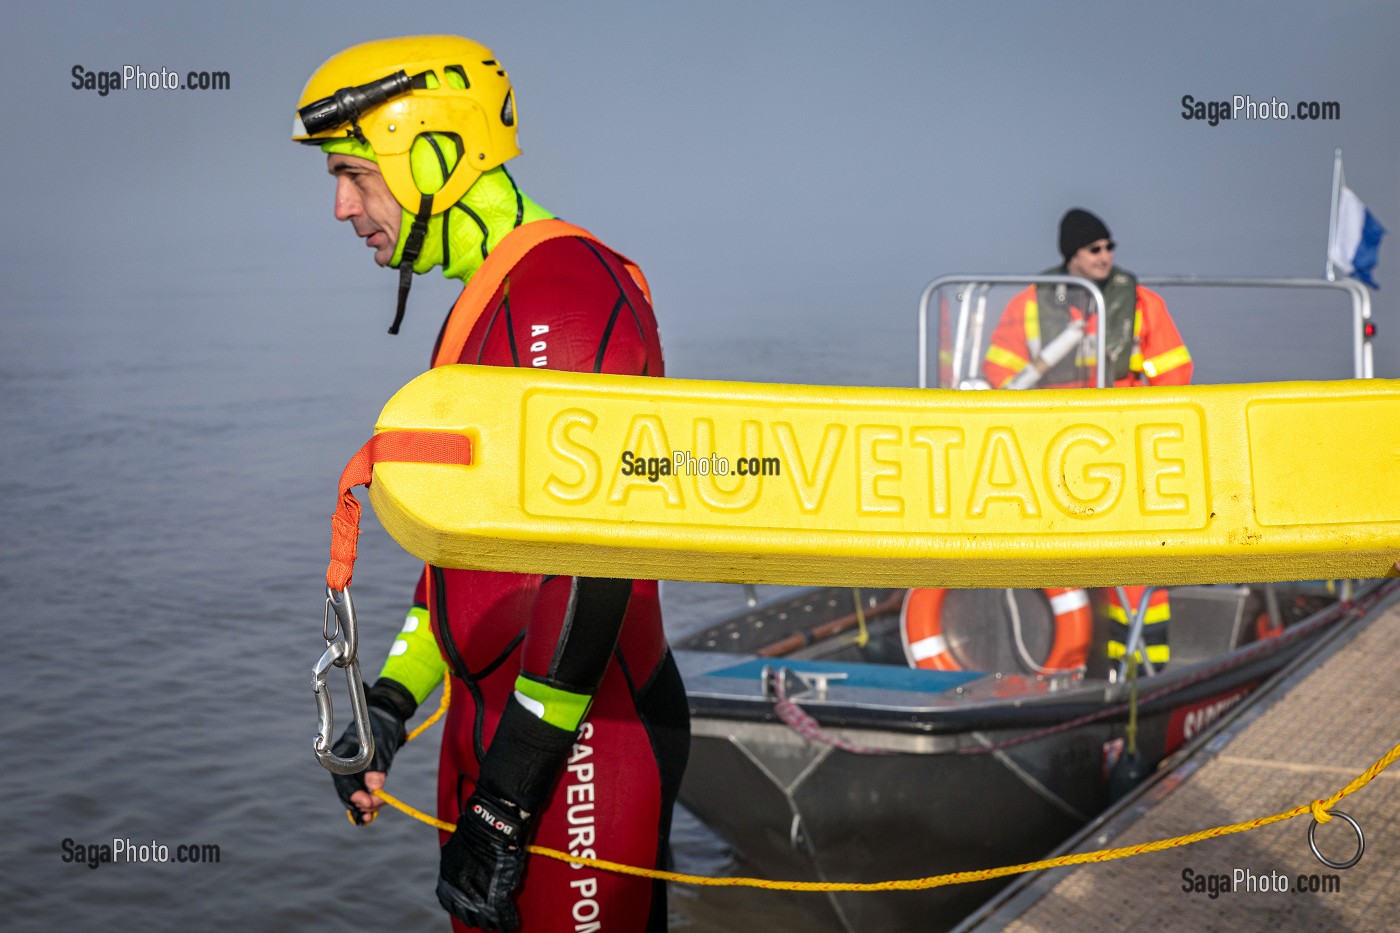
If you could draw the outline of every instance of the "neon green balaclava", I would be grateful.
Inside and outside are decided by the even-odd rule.
[[[507,234],[520,224],[553,217],[520,190],[503,165],[484,172],[457,203],[430,218],[423,243],[412,267],[419,274],[441,265],[445,277],[466,281],[480,266],[488,253]],[[461,146],[456,137],[442,133],[423,134],[413,143],[410,160],[415,183],[424,194],[432,194],[439,190],[461,157]],[[321,144],[322,151],[376,160],[373,148],[349,136]],[[398,240],[391,265],[398,268],[415,215],[401,206],[402,214]]]

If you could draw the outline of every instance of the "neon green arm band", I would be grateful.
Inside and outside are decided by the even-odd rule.
[[[447,668],[432,632],[427,608],[416,606],[408,611],[403,628],[393,643],[379,676],[393,679],[409,690],[420,705],[442,681]]]
[[[552,687],[522,675],[515,681],[515,696],[519,702],[538,717],[553,726],[573,732],[577,730],[587,713],[593,698],[589,695],[570,692]]]

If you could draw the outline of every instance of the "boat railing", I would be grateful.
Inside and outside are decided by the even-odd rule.
[[[918,387],[929,387],[928,371],[929,347],[932,341],[934,359],[942,359],[942,328],[929,328],[929,311],[935,294],[945,287],[960,286],[955,294],[959,307],[950,357],[950,387],[962,387],[978,377],[980,362],[978,354],[986,321],[987,293],[993,285],[1064,284],[1080,287],[1090,295],[1090,316],[1100,313],[1105,306],[1102,293],[1093,282],[1082,277],[1050,274],[1028,275],[953,274],[936,277],[925,287],[920,298],[918,316],[919,344]],[[1373,378],[1371,299],[1367,286],[1353,279],[1336,280],[1295,278],[1237,277],[1208,277],[1184,275],[1140,276],[1138,283],[1151,288],[1198,287],[1309,289],[1331,289],[1347,292],[1351,302],[1353,325],[1353,369],[1355,378]],[[1098,344],[1095,385],[1106,386],[1105,328],[1096,328]]]
[[[929,307],[935,294],[945,286],[964,286],[956,295],[960,305],[951,361],[952,371],[951,387],[960,387],[968,380],[977,378],[980,367],[973,365],[985,322],[987,293],[993,285],[1025,285],[1054,284],[1071,285],[1084,289],[1090,296],[1091,304],[1090,317],[1100,315],[1106,306],[1102,292],[1093,281],[1079,276],[1052,274],[1018,275],[983,274],[954,274],[937,277],[926,286],[921,296],[919,308],[919,388],[928,388],[927,373],[929,338]],[[1095,382],[1098,387],[1105,385],[1105,328],[1096,328],[1098,345]],[[942,352],[940,332],[933,335],[936,359]],[[965,357],[968,363],[968,372],[962,372]]]
[[[1329,289],[1345,291],[1349,294],[1352,308],[1354,378],[1374,378],[1372,339],[1374,330],[1371,326],[1371,299],[1368,287],[1355,279],[1335,280],[1295,278],[1218,278],[1181,275],[1143,276],[1138,282],[1146,287],[1157,288],[1184,286],[1307,289]]]

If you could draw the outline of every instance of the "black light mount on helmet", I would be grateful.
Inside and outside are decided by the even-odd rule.
[[[399,70],[389,76],[357,86],[341,88],[332,95],[313,102],[300,109],[298,115],[307,134],[313,136],[348,123],[351,127],[350,134],[355,136],[362,144],[368,144],[358,124],[358,118],[366,110],[413,90],[426,88],[427,71],[410,77],[405,70]]]

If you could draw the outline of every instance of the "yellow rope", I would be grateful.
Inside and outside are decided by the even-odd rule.
[[[446,713],[449,705],[451,692],[450,679],[450,671],[445,673],[440,703],[436,711],[409,733],[404,740],[405,744],[412,741],[434,724]],[[377,811],[371,811],[358,820],[354,811],[347,807],[346,814],[352,825],[370,825],[377,817]],[[423,821],[436,822],[419,811],[399,804],[410,815]],[[370,790],[371,795],[378,792]]]
[[[401,801],[383,789],[369,792],[391,806],[411,817],[446,832],[454,832],[455,824],[448,823],[437,819]]]
[[[444,677],[440,703],[437,710],[427,719],[420,724],[406,736],[405,743],[412,741],[439,720],[446,712],[450,703],[451,685],[451,675],[449,671]]]
[[[858,624],[858,633],[854,640],[856,646],[862,648],[866,647],[869,641],[869,633],[867,627],[865,614],[861,602],[861,592],[859,588],[852,588],[854,606]]]
[[[739,887],[806,892],[859,892],[920,890],[993,879],[1028,872],[1080,864],[1104,862],[1183,846],[1204,840],[1251,830],[1309,813],[1321,824],[1333,818],[1327,811],[1343,798],[1362,788],[1400,757],[1399,743],[1339,791],[1328,797],[1273,815],[1184,835],[1131,846],[1100,850],[998,868],[959,872],[921,878],[867,883],[799,882],[743,877],[725,878],[707,877],[635,867],[605,860],[576,857],[555,849],[534,845],[527,847],[530,853],[581,866],[623,874],[683,884],[722,887]],[[414,818],[447,832],[455,831],[455,825],[434,818],[404,803],[383,790],[372,791],[386,803]]]

